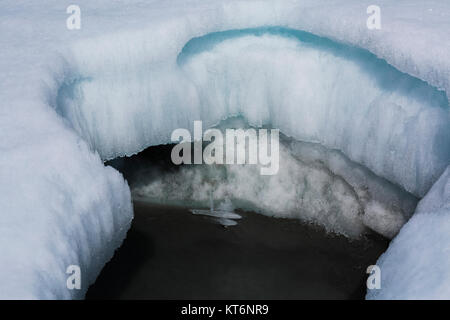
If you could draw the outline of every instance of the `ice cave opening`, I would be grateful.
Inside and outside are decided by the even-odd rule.
[[[69,68],[74,72],[59,88],[55,109],[102,159],[122,173],[129,183],[135,204],[145,202],[159,207],[160,212],[170,211],[167,206],[187,209],[217,207],[256,219],[251,213],[257,212],[268,218],[300,221],[320,228],[351,247],[353,239],[363,239],[363,251],[372,246],[377,256],[364,256],[364,263],[377,257],[386,248],[387,239],[392,239],[412,215],[419,200],[444,171],[450,160],[448,102],[445,93],[416,78],[401,72],[367,51],[332,41],[306,32],[279,27],[260,28],[214,32],[189,40],[172,59],[135,59],[133,53],[119,47],[106,59],[102,47],[87,58],[83,49],[73,52],[75,64]],[[209,128],[255,128],[268,127],[281,129],[280,172],[273,176],[260,176],[257,166],[188,166],[174,167],[165,157],[162,165],[158,154],[164,155],[174,128],[191,128],[194,120],[200,120]],[[139,232],[132,235],[133,241],[140,237]],[[367,237],[381,237],[367,243]]]
[[[328,149],[316,143],[301,142],[280,134],[280,171],[275,175],[260,175],[259,165],[240,164],[174,164],[171,158],[175,144],[152,146],[130,157],[119,157],[105,163],[120,171],[130,186],[134,206],[135,218],[124,243],[87,292],[87,299],[122,298],[248,298],[320,298],[359,299],[364,297],[366,286],[366,268],[374,263],[393,237],[414,211],[417,201],[416,197],[348,159],[342,152]],[[242,117],[236,116],[222,121],[214,127],[220,130],[233,128],[246,130],[251,127]],[[251,151],[249,138],[245,143],[247,159]],[[258,290],[262,286],[268,290]]]
[[[275,298],[279,299],[312,298],[362,299],[366,289],[366,270],[388,246],[389,238],[376,233],[363,224],[363,210],[355,192],[343,178],[333,174],[320,157],[326,150],[315,145],[299,143],[283,136],[280,158],[282,171],[279,176],[261,176],[256,165],[174,165],[170,159],[174,144],[152,146],[130,157],[121,157],[105,162],[123,174],[131,189],[135,218],[124,242],[87,292],[86,299],[149,299],[197,299]],[[217,127],[240,127],[245,121],[232,117]],[[398,188],[381,180],[374,183],[396,193]],[[347,160],[342,155],[334,154],[328,157],[343,166]],[[319,158],[301,156],[304,151],[314,151]],[[361,177],[369,180],[368,173],[361,173]],[[411,205],[415,205],[415,197],[410,197]],[[211,205],[213,201],[214,214],[209,213]],[[353,165],[352,170],[364,170]],[[355,210],[354,217],[346,213]]]

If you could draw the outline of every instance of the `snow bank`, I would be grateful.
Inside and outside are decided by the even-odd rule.
[[[51,0],[45,2],[4,0],[0,4],[0,201],[0,297],[5,298],[81,298],[86,288],[121,241],[132,216],[128,186],[116,171],[104,166],[100,160],[137,152],[148,145],[167,142],[168,134],[174,128],[187,127],[195,116],[201,115],[210,125],[233,112],[242,111],[253,125],[272,122],[289,135],[341,149],[348,157],[421,197],[443,171],[449,159],[448,103],[441,99],[444,94],[416,79],[420,79],[450,95],[450,41],[446,41],[450,24],[448,3],[444,1],[377,1],[382,9],[382,30],[374,31],[366,29],[366,8],[370,4],[359,1],[316,0],[280,2],[266,1],[160,1],[118,0],[78,1],[82,11],[82,30],[72,31],[65,28],[67,1]],[[355,58],[336,55],[334,51],[283,36],[257,37],[250,35],[224,41],[213,48],[197,52],[181,64],[176,61],[185,45],[194,38],[225,30],[242,30],[279,25],[287,29],[298,30],[366,49],[415,79],[392,71],[389,86],[398,80],[398,85],[391,90],[376,82],[379,71],[368,72]],[[81,291],[67,291],[64,272],[68,264],[80,264],[85,280]],[[299,105],[302,117],[296,116],[295,103],[310,103],[317,99],[321,103],[310,113],[306,105]],[[231,68],[228,82],[219,74],[236,62],[242,71]],[[232,54],[233,48],[250,51],[241,59]],[[335,98],[341,109],[327,109]],[[358,110],[355,103],[358,99],[373,106],[362,105]],[[417,242],[424,238],[421,229],[416,232]],[[263,80],[253,79],[247,72],[253,72]],[[256,94],[263,89],[271,94],[265,96]],[[333,120],[327,131],[326,117]],[[254,58],[261,64],[245,63]],[[309,84],[301,74],[313,78]],[[323,91],[335,93],[322,98]],[[360,121],[366,118],[376,119],[369,123]],[[301,91],[295,89],[294,82],[299,82]],[[73,127],[84,140],[76,138]],[[307,59],[309,66],[296,59]],[[241,84],[248,96],[238,89]],[[64,121],[53,110],[66,117]],[[287,110],[276,109],[278,104]]]
[[[420,202],[414,215],[402,229],[399,234],[391,243],[388,249],[378,260],[377,264],[381,269],[381,289],[368,290],[367,299],[450,299],[450,177],[450,165],[438,181],[434,185],[427,195]]]

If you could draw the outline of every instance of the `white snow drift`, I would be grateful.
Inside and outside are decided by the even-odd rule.
[[[0,298],[80,298],[124,237],[132,216],[129,188],[117,172],[102,164],[102,160],[135,153],[152,144],[166,143],[173,128],[184,127],[199,119],[212,125],[230,115],[240,113],[253,125],[271,124],[295,139],[318,143],[341,151],[349,158],[419,197],[424,196],[449,164],[450,144],[449,132],[450,62],[449,56],[450,4],[446,1],[378,1],[382,11],[382,29],[375,31],[366,29],[367,5],[364,1],[203,1],[78,1],[82,11],[82,29],[77,31],[67,31],[65,22],[67,1],[51,0],[45,2],[4,0],[0,5],[0,247]],[[421,290],[410,281],[399,279],[395,287],[387,284],[374,297],[449,297],[449,255],[430,244],[448,245],[448,195],[438,191],[448,187],[448,171],[424,201],[427,213],[420,212],[408,222],[380,261],[384,279],[392,279],[409,267],[408,280],[421,279]],[[67,290],[65,269],[71,264],[81,265],[83,273],[83,291]],[[396,69],[364,51],[353,51],[352,46],[360,47],[385,60]],[[418,245],[424,258],[412,266]],[[263,30],[273,26],[282,28],[263,34]],[[229,30],[229,34],[215,33]]]

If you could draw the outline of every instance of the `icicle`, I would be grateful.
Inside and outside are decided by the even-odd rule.
[[[211,188],[210,194],[210,198],[209,196],[210,202],[210,211],[213,212],[214,210],[213,195],[213,191]]]

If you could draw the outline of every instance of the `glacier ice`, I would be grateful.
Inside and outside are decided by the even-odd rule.
[[[116,171],[103,165],[101,160],[135,153],[150,145],[168,142],[168,132],[177,127],[188,127],[194,118],[215,124],[233,112],[243,112],[250,123],[257,126],[265,123],[278,126],[287,136],[341,150],[347,157],[420,197],[426,194],[449,163],[449,149],[450,41],[446,41],[450,25],[448,0],[378,0],[383,15],[382,29],[374,32],[366,28],[366,4],[360,1],[315,0],[267,1],[185,1],[98,0],[82,2],[82,30],[70,31],[65,28],[65,9],[58,0],[44,2],[4,0],[0,4],[0,208],[0,298],[81,298],[85,292],[68,291],[65,285],[65,265],[79,263],[88,285],[121,242],[132,216],[128,186]],[[442,246],[449,242],[445,232],[448,219],[437,206],[428,214],[416,214],[404,227],[383,259],[386,277],[407,270],[408,266],[395,256],[414,259],[413,247],[421,247],[427,256],[414,264],[414,273],[427,279],[428,272],[438,270],[440,275],[422,283],[424,297],[445,297],[444,284],[449,283],[447,254],[431,243],[435,239]],[[367,72],[354,56],[347,58],[284,34],[252,32],[224,39],[210,48],[190,52],[185,60],[180,53],[194,39],[229,30],[260,30],[278,25],[287,30],[304,30],[323,39],[365,49],[402,72]],[[418,209],[449,202],[434,190],[424,199]],[[304,117],[295,117],[295,103],[316,101],[320,102],[312,112],[303,107]],[[386,212],[378,205],[370,205],[366,224],[381,220],[370,218]],[[406,296],[412,297],[417,287],[399,279]],[[395,286],[387,286],[378,297],[398,297]],[[393,75],[387,87],[376,83],[377,76]],[[357,99],[373,102],[369,108],[356,109]],[[333,120],[329,129],[323,119],[328,110]],[[307,70],[314,75],[312,83],[301,77]],[[342,109],[326,109],[334,99]],[[307,93],[293,90],[297,81]],[[365,114],[374,120],[369,123],[361,122]],[[333,87],[335,92],[327,97],[322,94]],[[282,104],[287,111],[281,113],[275,104]],[[253,79],[247,72],[252,72],[262,79]],[[243,50],[242,58],[232,51]],[[374,56],[367,61],[377,64]],[[256,94],[261,88],[267,95]],[[299,57],[310,64],[298,62]],[[54,111],[67,118],[62,120]],[[72,127],[83,139],[77,138]],[[395,82],[395,90],[388,89]]]
[[[90,152],[86,144],[61,125],[54,133],[48,136],[39,136],[42,140],[10,150],[0,156],[1,205],[0,224],[1,265],[0,299],[82,299],[89,286],[96,278],[105,262],[109,260],[124,238],[131,222],[132,212],[130,192],[127,184],[121,175],[110,167],[105,167],[97,154]],[[79,266],[81,270],[81,290],[69,290],[66,286],[66,269],[71,265]],[[27,161],[25,166],[21,166],[24,156]]]
[[[368,290],[367,299],[450,299],[450,275],[449,271],[450,263],[450,165],[440,178],[433,186],[429,192],[420,202],[415,213],[408,223],[403,227],[398,235],[391,243],[388,249],[379,259],[377,263],[381,271],[381,289]]]
[[[402,73],[367,52],[344,46],[308,33],[279,28],[264,28],[216,33],[192,40],[183,48],[177,60],[153,63],[137,60],[125,65],[120,61],[118,70],[91,70],[73,83],[63,86],[59,94],[58,111],[75,129],[104,159],[133,154],[148,146],[170,142],[170,133],[176,128],[190,128],[194,120],[202,120],[206,126],[210,126],[232,115],[241,114],[252,124],[258,126],[269,124],[297,140],[315,142],[343,152],[351,159],[366,166],[377,174],[399,185],[418,196],[423,196],[443,171],[450,160],[450,120],[447,96],[420,80]],[[80,61],[84,56],[77,56],[76,61]]]

